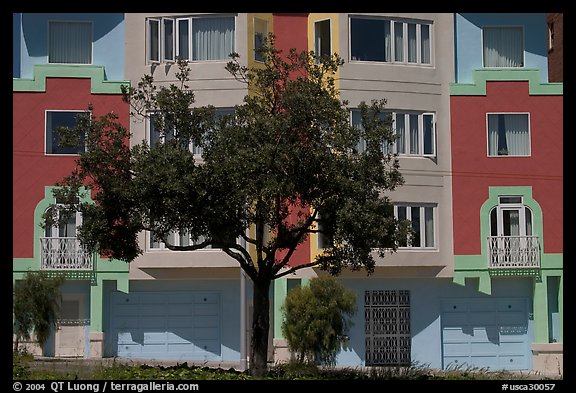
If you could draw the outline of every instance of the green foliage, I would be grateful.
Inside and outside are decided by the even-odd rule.
[[[13,327],[13,332],[16,336],[16,349],[20,339],[24,339],[29,340],[33,332],[41,348],[47,340],[51,331],[56,325],[60,309],[60,287],[64,282],[65,278],[61,276],[51,277],[45,272],[41,271],[33,272],[31,271],[26,273],[24,279],[17,281],[13,289],[13,314],[14,318]]]
[[[282,331],[290,350],[298,355],[298,360],[302,362],[306,360],[314,363],[331,365],[335,364],[337,354],[342,345],[346,343],[348,331],[352,324],[350,317],[356,312],[356,296],[352,291],[344,287],[339,281],[332,277],[320,277],[311,279],[308,286],[303,286],[292,289],[288,294],[282,309],[284,316]]]

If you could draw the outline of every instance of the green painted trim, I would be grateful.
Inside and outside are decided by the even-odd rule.
[[[30,258],[13,258],[13,275],[18,278],[22,278],[27,271],[36,271],[40,270],[40,242],[37,240],[44,236],[44,231],[41,225],[43,213],[55,202],[53,194],[53,190],[57,186],[45,186],[45,196],[36,206],[34,213],[34,237],[33,253],[34,257]],[[89,279],[93,282],[100,273],[112,273],[118,276],[118,280],[124,274],[127,280],[129,269],[129,264],[125,262],[101,257],[98,254],[95,259],[95,265],[93,270],[85,272],[79,271],[75,272],[71,271],[64,272],[66,277],[70,279]],[[82,201],[88,202],[92,202],[88,190],[83,187],[80,197]],[[64,273],[59,271],[55,271],[52,273]]]
[[[470,84],[466,84],[450,83],[450,95],[457,96],[462,95],[469,96],[486,95],[486,81],[520,81],[527,80],[529,83],[529,95],[563,95],[563,83],[540,83],[540,71],[537,69],[520,69],[476,69],[472,71],[474,83]]]
[[[287,282],[287,278],[280,278],[273,281],[274,287],[274,305],[273,303],[274,311],[274,333],[273,338],[279,339],[283,339],[282,328],[281,329],[283,317],[282,310],[282,306],[287,295],[288,287]]]
[[[103,299],[104,295],[103,290],[104,287],[102,278],[100,276],[95,284],[91,285],[90,290],[90,332],[103,332]]]
[[[548,321],[548,312],[547,289],[547,281],[544,277],[540,282],[535,281],[533,288],[533,305],[534,327],[534,334],[533,343],[548,343],[549,332]]]
[[[83,65],[39,64],[41,65],[34,65],[33,78],[31,79],[19,78],[13,79],[13,92],[46,92],[46,78],[50,77],[65,78],[91,78],[91,93],[96,94],[122,94],[121,87],[123,85],[129,86],[130,81],[110,81],[106,79],[105,66]]]
[[[559,291],[558,305],[559,313],[559,336],[560,342],[563,342],[563,274],[560,274]]]

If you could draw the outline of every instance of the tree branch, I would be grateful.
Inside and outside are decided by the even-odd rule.
[[[282,277],[293,273],[298,270],[310,267],[318,266],[320,262],[314,261],[316,262],[312,262],[305,264],[293,267],[279,274],[274,275],[273,279],[277,279]]]

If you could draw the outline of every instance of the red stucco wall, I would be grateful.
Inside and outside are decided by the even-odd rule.
[[[75,156],[45,156],[45,110],[86,110],[90,102],[94,105],[94,115],[98,116],[113,111],[119,114],[123,125],[128,128],[128,104],[122,101],[121,95],[103,94],[90,94],[90,79],[62,78],[46,78],[46,92],[13,92],[13,258],[33,258],[34,237],[34,210],[45,194],[44,187],[53,185],[71,172],[75,165]]]
[[[480,255],[480,207],[488,198],[488,186],[532,186],[533,198],[541,205],[543,216],[544,253],[563,253],[563,96],[528,95],[528,82],[507,81],[505,82],[487,82],[486,96],[451,96],[451,118],[453,186],[454,242],[455,255]],[[530,112],[531,157],[487,157],[487,135],[486,116],[487,112]]]

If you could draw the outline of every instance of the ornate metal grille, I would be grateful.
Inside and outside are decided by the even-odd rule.
[[[94,253],[89,252],[81,246],[79,239],[72,237],[55,237],[51,238],[40,238],[41,244],[41,268],[51,270],[93,270]]]
[[[366,366],[409,366],[411,362],[410,309],[410,296],[408,290],[374,290],[365,292],[365,328]]]

